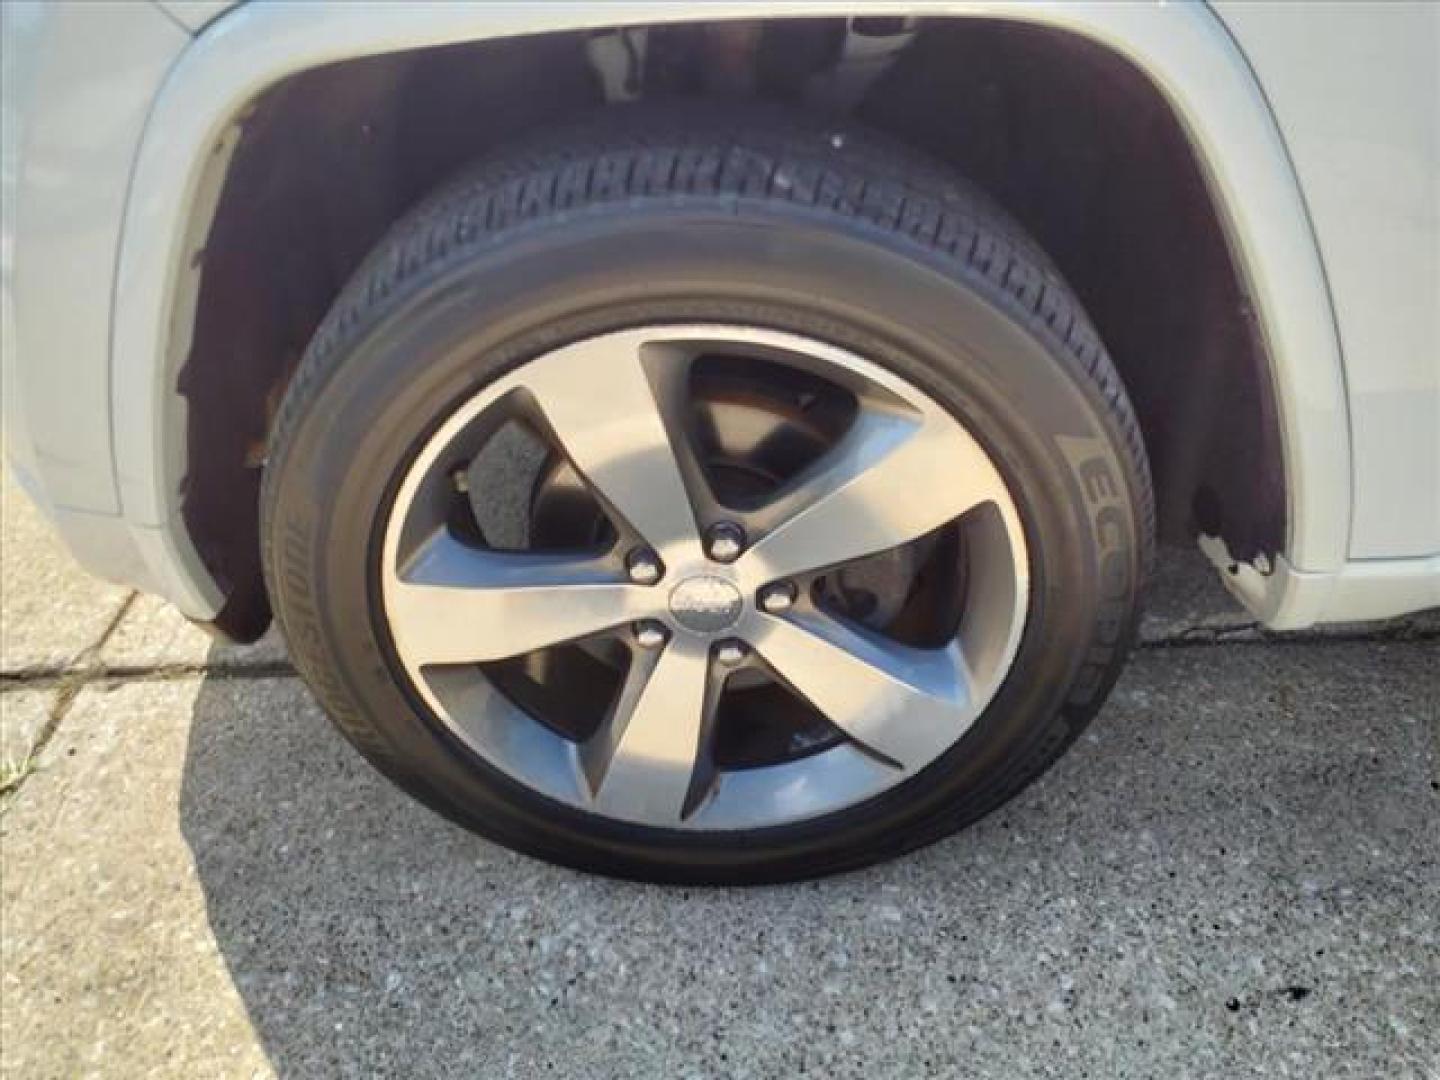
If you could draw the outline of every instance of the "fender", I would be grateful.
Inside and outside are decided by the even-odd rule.
[[[1265,338],[1281,429],[1290,527],[1286,547],[1270,575],[1246,575],[1239,596],[1273,626],[1298,625],[1317,617],[1346,558],[1352,501],[1350,431],[1339,337],[1321,258],[1294,168],[1265,98],[1243,55],[1213,12],[1203,4],[1104,4],[1055,1],[1020,6],[988,0],[849,0],[782,0],[757,7],[737,0],[710,0],[661,6],[618,0],[588,3],[364,3],[347,9],[342,19],[327,5],[240,4],[211,19],[174,63],[153,105],[134,165],[123,224],[111,356],[114,457],[122,512],[146,562],[180,568],[169,596],[192,618],[211,619],[224,601],[179,521],[185,457],[185,404],[176,377],[187,356],[200,275],[199,260],[242,115],[256,95],[287,76],[325,63],[420,47],[613,25],[740,18],[874,14],[1014,20],[1076,34],[1111,50],[1144,73],[1178,117],[1204,173]],[[205,4],[188,16],[182,4],[168,10],[194,27],[221,5]]]

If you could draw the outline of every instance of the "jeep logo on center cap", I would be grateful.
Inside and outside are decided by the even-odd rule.
[[[683,626],[698,633],[715,633],[728,629],[737,621],[743,606],[743,599],[738,589],[728,581],[717,576],[701,575],[684,579],[671,591],[668,605],[676,620]]]

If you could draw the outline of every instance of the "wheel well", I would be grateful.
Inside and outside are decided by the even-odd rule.
[[[538,127],[607,102],[650,97],[751,97],[785,101],[827,117],[850,116],[948,162],[986,189],[1036,236],[1084,302],[1120,371],[1138,413],[1154,475],[1162,540],[1218,534],[1240,562],[1281,551],[1286,530],[1284,476],[1267,357],[1220,218],[1180,124],[1150,81],[1118,55],[1074,35],[997,19],[779,19],[549,35],[442,47],[342,62],[297,74],[263,93],[239,120],[240,136],[203,251],[193,342],[179,384],[189,403],[184,515],[202,557],[229,598],[220,627],[242,639],[262,632],[269,615],[259,563],[258,490],[270,421],[307,343],[344,283],[394,219],[463,163]]]

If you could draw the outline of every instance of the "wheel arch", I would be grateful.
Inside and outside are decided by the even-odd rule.
[[[111,360],[115,458],[124,515],[143,531],[149,557],[182,568],[173,599],[191,617],[221,620],[233,632],[245,634],[264,624],[263,598],[244,595],[243,582],[216,579],[185,523],[188,459],[186,371],[207,271],[205,249],[245,122],[261,93],[294,76],[344,60],[403,55],[411,50],[618,25],[743,18],[754,10],[734,0],[658,8],[630,3],[511,7],[363,4],[338,22],[314,6],[241,5],[211,22],[178,60],[153,106],[134,170],[123,229]],[[1338,337],[1317,247],[1294,170],[1256,78],[1218,19],[1203,5],[1119,5],[1051,3],[1023,7],[914,0],[904,10],[918,16],[987,20],[1044,29],[1089,41],[1141,73],[1190,146],[1240,277],[1238,292],[1251,300],[1268,376],[1283,472],[1285,536],[1273,574],[1252,585],[1246,601],[1280,624],[1293,600],[1295,573],[1332,573],[1344,563],[1351,505],[1349,439]],[[825,2],[770,4],[766,18],[896,12],[896,4]],[[371,89],[385,93],[383,76]]]

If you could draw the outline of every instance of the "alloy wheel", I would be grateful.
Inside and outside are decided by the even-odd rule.
[[[686,324],[625,329],[569,344],[528,361],[460,404],[423,444],[404,474],[385,523],[379,570],[382,617],[396,656],[416,696],[470,751],[533,791],[591,814],[659,829],[738,830],[791,823],[856,805],[915,776],[969,731],[1005,679],[1024,627],[1029,594],[1028,558],[1018,510],[998,468],[962,423],[910,382],[848,350],[791,333],[745,326]],[[516,426],[541,450],[514,537],[482,523],[498,502],[489,448]]]

